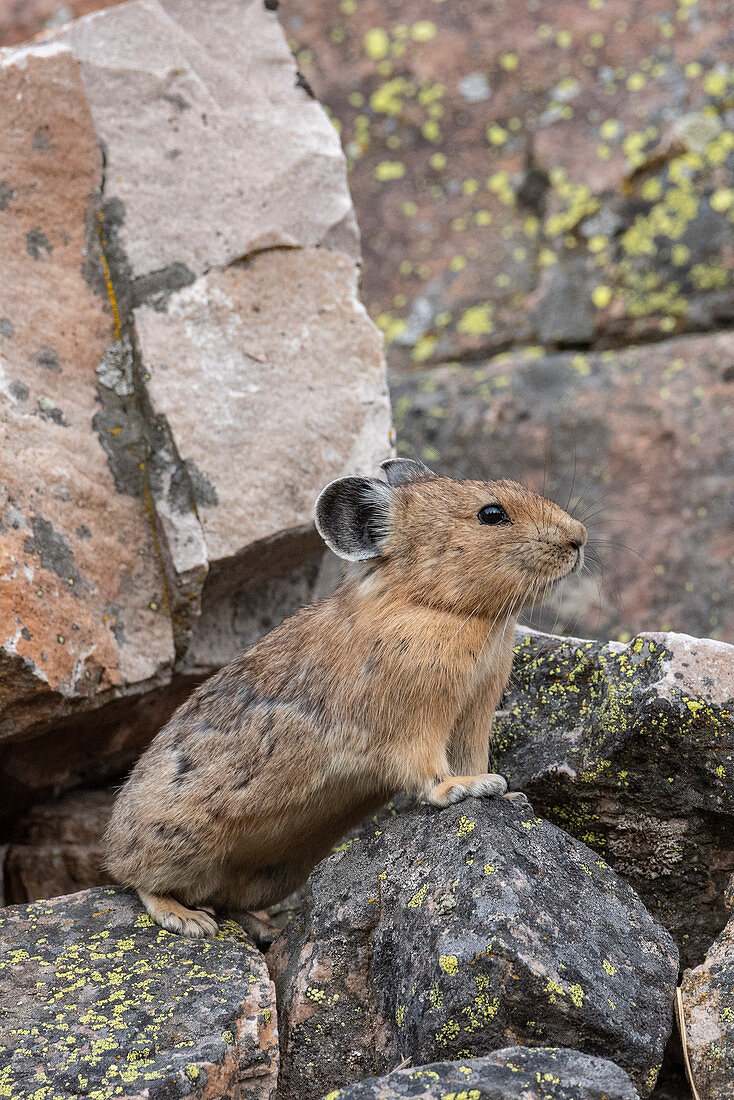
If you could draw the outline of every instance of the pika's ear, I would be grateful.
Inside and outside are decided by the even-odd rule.
[[[323,489],[317,500],[314,512],[316,528],[328,546],[340,557],[352,561],[368,560],[379,556],[389,529],[392,492],[389,485],[376,479],[364,477],[345,477],[332,482]]]
[[[396,458],[384,461],[381,465],[390,486],[400,486],[419,479],[433,478],[436,476],[430,469],[417,459]]]

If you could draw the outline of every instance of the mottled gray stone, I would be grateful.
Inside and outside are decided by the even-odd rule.
[[[0,1088],[4,1095],[19,1098],[85,1096],[92,1098],[123,1096],[128,1100],[167,1096],[202,1098],[237,1096],[245,1100],[271,1100],[275,1090],[278,1062],[277,1033],[273,988],[262,956],[247,940],[239,925],[227,921],[215,940],[197,941],[171,934],[154,925],[133,895],[114,888],[98,888],[71,895],[9,908],[0,913]]]
[[[607,1059],[590,1056],[571,1049],[511,1047],[495,1051],[485,1057],[456,1062],[441,1062],[397,1071],[380,1078],[371,1078],[331,1093],[323,1100],[399,1100],[404,1097],[426,1100],[532,1100],[638,1100],[638,1094],[626,1073]]]
[[[469,800],[440,812],[426,806],[396,814],[386,811],[345,842],[311,874],[300,911],[270,951],[269,964],[277,985],[282,1065],[281,1100],[309,1100],[375,1073],[385,1073],[408,1056],[414,1064],[479,1056],[508,1042],[534,1046],[564,1045],[612,1058],[628,1073],[642,1095],[648,1095],[655,1082],[669,1030],[679,955],[668,933],[656,923],[630,888],[590,849],[547,822],[500,799]]]
[[[500,705],[492,753],[493,766],[507,776],[511,789],[523,789],[539,812],[592,846],[628,881],[677,940],[685,965],[697,964],[726,921],[723,893],[734,865],[734,646],[680,634],[642,634],[627,644],[584,641],[519,631],[510,689]]]

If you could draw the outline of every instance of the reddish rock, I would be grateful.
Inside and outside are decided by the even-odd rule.
[[[136,421],[129,394],[110,407],[95,372],[116,332],[109,305],[85,280],[85,264],[103,267],[97,232],[98,197],[102,179],[101,156],[77,62],[69,50],[53,46],[9,55],[0,67],[5,177],[0,224],[4,270],[0,296],[2,375],[0,382],[0,447],[4,476],[0,492],[0,638],[2,670],[0,741],[12,740],[43,723],[112,696],[129,685],[153,687],[169,678],[174,654],[171,624],[165,613],[165,582],[144,504],[132,491]],[[120,457],[108,463],[106,450]]]
[[[700,1100],[731,1100],[734,1096],[734,919],[732,919],[713,944],[701,966],[685,971],[682,980],[682,1026],[685,1030],[685,1044],[690,1062],[691,1072]],[[731,908],[733,878],[726,893]]]
[[[592,354],[568,353],[545,355],[538,348],[499,357],[480,365],[439,367],[406,377],[393,385],[395,419],[401,449],[454,476],[493,478],[499,475],[524,480],[574,508],[587,523],[590,535],[588,569],[567,584],[559,606],[533,619],[549,631],[626,640],[640,630],[670,630],[734,640],[734,518],[730,503],[734,463],[730,432],[734,416],[734,336],[724,334],[678,338],[660,344]]]
[[[75,892],[104,884],[110,880],[103,870],[104,854],[102,839],[110,814],[115,793],[114,789],[74,792],[58,802],[35,806],[15,824],[2,864],[4,904],[24,903]]]

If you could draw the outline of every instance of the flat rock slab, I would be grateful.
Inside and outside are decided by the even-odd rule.
[[[711,947],[701,965],[685,971],[682,979],[683,1019],[692,1075],[701,1100],[732,1100],[734,1096],[734,920],[731,920]],[[734,878],[728,896],[730,910],[734,905]]]
[[[643,634],[626,644],[585,641],[518,631],[511,687],[501,703],[492,749],[493,765],[507,777],[511,788],[525,791],[537,811],[586,842],[626,878],[677,941],[686,965],[696,965],[726,922],[724,890],[734,862],[734,646],[679,634]]]
[[[366,826],[317,868],[308,882],[302,909],[273,947],[268,959],[278,990],[282,1067],[280,1091],[283,1100],[310,1100],[376,1072],[386,1072],[408,1056],[416,1064],[478,1056],[509,1041],[531,1046],[564,1045],[613,1058],[630,1076],[643,1096],[653,1089],[669,1030],[679,954],[667,932],[656,923],[630,888],[590,849],[541,819],[500,799],[469,800],[440,812],[424,806],[392,817],[389,810]]]
[[[512,1047],[496,1051],[482,1058],[456,1062],[443,1062],[397,1071],[380,1078],[371,1078],[328,1094],[323,1100],[399,1100],[404,1097],[432,1100],[561,1100],[638,1100],[639,1096],[626,1073],[607,1059],[590,1056],[571,1049]]]
[[[231,1095],[254,1100],[269,1100],[275,1091],[278,1061],[274,992],[261,954],[249,943],[239,926],[229,921],[214,941],[192,941],[163,931],[144,914],[138,900],[120,889],[100,888],[2,911],[0,926],[0,1094],[15,1097],[89,1097],[98,1100],[162,1096],[213,1098]]]

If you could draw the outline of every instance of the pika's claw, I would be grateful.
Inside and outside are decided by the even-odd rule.
[[[439,807],[444,807],[470,797],[482,797],[502,795],[508,790],[506,780],[500,775],[491,773],[482,775],[450,777],[438,783],[429,790],[426,797],[428,802]]]
[[[214,917],[214,910],[207,908],[189,909],[169,896],[160,896],[137,890],[144,907],[154,921],[169,932],[176,933],[188,938],[214,937],[218,931],[218,925]]]
[[[528,798],[523,792],[517,791],[509,791],[504,794],[505,798],[520,808],[530,808],[531,804]]]

